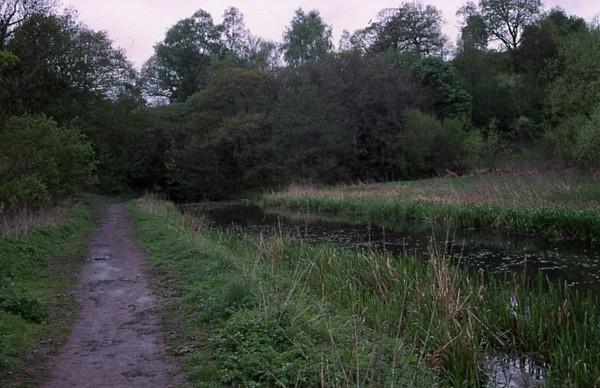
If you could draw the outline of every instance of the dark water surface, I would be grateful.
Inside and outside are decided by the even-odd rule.
[[[248,203],[229,202],[183,205],[184,210],[206,216],[211,226],[222,229],[269,235],[281,233],[308,243],[326,242],[349,248],[358,248],[395,253],[414,253],[428,256],[433,248],[450,254],[464,266],[475,269],[482,269],[490,273],[514,273],[535,276],[541,271],[555,281],[566,281],[569,286],[584,288],[600,293],[600,247],[525,237],[512,237],[497,233],[472,229],[458,229],[451,226],[435,225],[426,221],[418,222],[404,221],[396,222],[385,228],[369,224],[366,220],[356,219],[355,223],[333,218],[325,219],[304,213],[283,213]]]
[[[430,222],[398,221],[392,223],[386,219],[387,227],[375,226],[365,219],[353,220],[330,218],[303,213],[286,213],[273,209],[265,209],[255,204],[230,202],[183,205],[183,210],[206,217],[212,227],[224,230],[246,233],[260,233],[266,235],[282,234],[307,243],[332,243],[343,247],[397,253],[412,253],[428,257],[433,249],[450,254],[460,265],[477,271],[483,270],[487,273],[514,273],[526,276],[538,276],[540,271],[553,280],[566,282],[570,286],[584,289],[600,295],[600,249],[584,245],[533,238],[513,237],[489,231],[470,229],[458,229],[449,225],[435,225]],[[489,373],[489,387],[516,388],[545,386],[548,379],[547,369],[544,364],[522,354],[485,355],[484,361]]]

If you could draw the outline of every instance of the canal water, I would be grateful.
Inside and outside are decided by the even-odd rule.
[[[553,280],[567,282],[568,286],[589,289],[600,294],[600,247],[534,238],[508,236],[503,234],[473,229],[458,229],[448,225],[433,224],[427,221],[417,222],[400,221],[383,228],[358,219],[355,223],[333,218],[324,219],[307,213],[285,213],[248,203],[230,203],[184,204],[183,209],[206,217],[210,225],[215,228],[268,235],[282,234],[307,243],[327,242],[348,248],[368,249],[393,253],[412,253],[428,256],[433,249],[447,253],[464,266],[478,270],[482,269],[490,273],[513,273],[535,276],[541,271]]]
[[[600,293],[600,250],[586,245],[532,238],[513,237],[489,231],[456,228],[450,225],[434,224],[425,220],[420,222],[408,221],[387,222],[387,227],[376,226],[363,219],[358,219],[354,222],[335,218],[325,218],[306,213],[289,213],[273,209],[265,209],[255,204],[229,202],[182,205],[184,211],[205,217],[211,227],[222,230],[269,235],[282,234],[306,243],[332,243],[346,248],[365,249],[399,254],[406,253],[429,256],[434,249],[445,252],[462,266],[476,270],[483,270],[487,273],[514,273],[525,276],[536,276],[541,272],[553,280],[565,282],[570,286]],[[547,374],[545,366],[522,354],[507,355],[486,356],[486,363],[490,378],[490,387],[536,387],[545,385]]]

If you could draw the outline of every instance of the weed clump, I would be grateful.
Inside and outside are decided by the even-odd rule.
[[[11,292],[6,289],[0,289],[0,310],[17,315],[29,322],[41,324],[47,322],[48,316],[46,308],[38,299],[17,295],[13,292]]]

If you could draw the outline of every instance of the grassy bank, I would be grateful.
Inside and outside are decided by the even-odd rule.
[[[410,256],[394,257],[346,250],[324,245],[299,245],[282,237],[266,239],[255,236],[240,237],[205,231],[189,216],[182,215],[169,203],[144,200],[131,205],[141,241],[152,257],[160,289],[170,304],[165,317],[169,329],[180,334],[171,339],[172,348],[183,355],[192,381],[197,384],[336,386],[434,386],[483,386],[487,377],[483,356],[515,352],[533,354],[548,364],[551,376],[549,386],[592,386],[600,384],[600,315],[596,299],[569,290],[566,286],[548,284],[544,279],[528,284],[516,279],[497,278],[486,281],[452,268],[442,255],[434,255],[428,264]]]
[[[288,260],[287,252],[292,246],[283,240],[270,241],[262,240],[245,241],[207,231],[192,231],[199,228],[191,217],[182,216],[171,204],[143,201],[131,207],[141,243],[148,251],[153,262],[158,287],[168,304],[164,314],[167,330],[179,333],[170,340],[173,350],[183,356],[183,363],[193,383],[198,386],[230,384],[240,386],[434,386],[434,378],[428,369],[418,367],[420,359],[405,340],[377,330],[368,325],[361,314],[350,306],[340,306],[309,287],[305,277],[314,269],[309,262],[300,261],[293,265]]]
[[[384,222],[388,224],[407,219],[451,220],[461,227],[492,228],[518,235],[531,235],[554,239],[567,239],[593,241],[600,241],[600,184],[585,177],[554,173],[543,173],[537,172],[530,175],[505,175],[475,176],[456,178],[439,178],[421,181],[317,188],[308,186],[292,186],[285,191],[264,195],[266,205],[352,217],[361,216],[372,222]]]
[[[75,302],[69,292],[75,282],[79,267],[83,260],[83,251],[87,246],[87,240],[94,226],[91,206],[80,204],[37,214],[29,212],[27,217],[28,223],[6,221],[4,225],[9,225],[10,233],[16,236],[0,238],[0,383],[30,386],[38,382],[43,373],[41,369],[48,357],[48,353],[65,339],[74,316]]]

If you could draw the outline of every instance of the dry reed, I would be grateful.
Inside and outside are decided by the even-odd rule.
[[[71,215],[71,207],[66,205],[61,205],[45,208],[35,208],[25,207],[18,209],[5,212],[0,212],[0,238],[15,238],[27,235],[36,229],[51,226],[64,224],[68,220]]]

